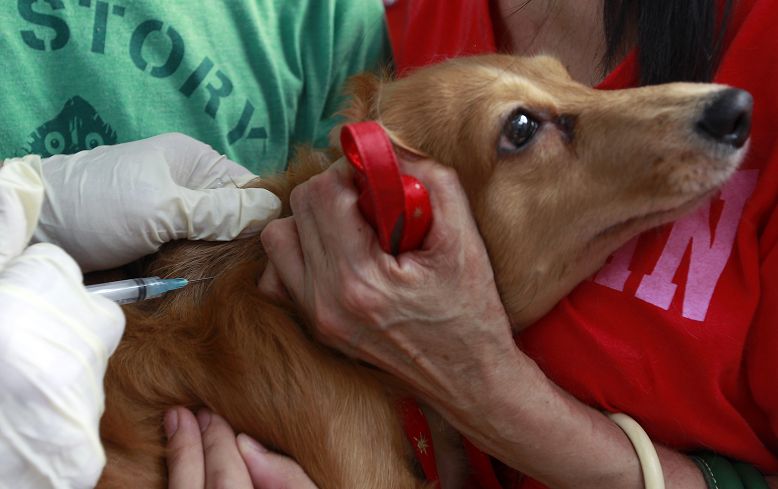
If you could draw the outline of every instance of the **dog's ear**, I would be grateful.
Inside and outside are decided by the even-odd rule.
[[[346,92],[350,97],[349,106],[341,113],[346,119],[346,124],[373,120],[381,122],[378,108],[383,82],[391,79],[387,72],[383,77],[379,77],[372,73],[362,73],[349,79],[346,86]],[[388,135],[397,150],[402,154],[405,159],[413,160],[421,158],[430,158],[427,154],[405,143],[399,135],[385,128]],[[332,140],[335,135],[339,137],[341,125],[331,133],[330,138],[333,145],[339,147],[339,141]]]
[[[345,92],[348,99],[348,104],[340,113],[346,121],[333,127],[329,134],[329,139],[331,147],[340,150],[340,133],[343,125],[353,123],[378,119],[378,105],[383,79],[371,73],[363,73],[352,77],[347,81]]]
[[[348,123],[370,120],[376,120],[378,117],[378,104],[382,83],[382,79],[371,73],[364,73],[350,78],[346,86],[346,92],[350,99],[347,108],[342,112]]]

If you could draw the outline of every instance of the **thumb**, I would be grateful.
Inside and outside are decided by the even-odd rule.
[[[180,190],[184,205],[174,211],[180,214],[175,230],[178,238],[184,238],[196,240],[223,241],[258,234],[270,220],[276,219],[282,210],[280,200],[271,192],[265,189],[250,188],[246,189],[228,188],[193,190],[181,187]]]
[[[423,245],[423,249],[433,249],[437,251],[432,257],[442,259],[446,256],[446,250],[456,250],[466,235],[466,231],[475,229],[476,224],[472,215],[467,196],[455,171],[431,160],[425,160],[402,165],[403,171],[419,180],[428,189],[432,210],[433,220],[428,234]]]
[[[247,435],[241,433],[237,438],[238,447],[248,470],[255,489],[316,489],[316,486],[297,463],[287,457],[269,451],[255,440]]]
[[[470,209],[468,199],[456,172],[451,168],[430,160],[422,160],[411,164],[403,163],[402,170],[422,182],[429,192],[434,217],[440,221],[438,225],[446,225],[450,223],[450,218],[470,214]],[[458,227],[454,223],[451,227]]]

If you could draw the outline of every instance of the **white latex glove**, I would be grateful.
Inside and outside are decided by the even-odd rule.
[[[82,276],[78,266],[63,250],[51,244],[37,244],[25,249],[34,228],[43,199],[43,185],[40,175],[40,158],[31,156],[21,160],[8,160],[0,170],[0,488],[94,488],[105,462],[105,455],[99,439],[99,423],[104,407],[103,377],[109,355],[115,350],[123,330],[124,318],[119,307],[106,299],[88,294],[82,284]]]
[[[256,177],[249,171],[214,151],[210,146],[184,135],[172,133],[134,142],[102,147],[72,155],[59,155],[43,160],[43,175],[46,188],[46,198],[34,240],[58,244],[73,257],[85,272],[119,266],[156,251],[166,242],[177,239],[227,240],[259,233],[267,222],[278,216],[281,208],[279,199],[269,191],[262,189],[237,189]]]

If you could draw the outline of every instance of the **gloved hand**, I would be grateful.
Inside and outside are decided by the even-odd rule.
[[[227,240],[259,233],[267,222],[278,216],[281,208],[279,199],[269,191],[262,189],[237,189],[256,177],[249,171],[219,154],[207,145],[181,134],[166,134],[141,141],[102,147],[72,155],[59,155],[44,160],[42,165],[47,197],[33,239],[59,245],[77,261],[84,272],[119,266],[156,251],[164,243],[176,239]]]
[[[104,407],[103,377],[109,356],[116,347],[123,330],[124,318],[119,307],[106,299],[88,294],[82,284],[82,276],[77,264],[59,248],[50,244],[37,244],[25,249],[34,228],[43,199],[43,185],[40,175],[40,159],[34,155],[21,160],[8,160],[0,170],[0,487],[29,488],[93,488],[105,464],[105,455],[99,439],[99,420]]]

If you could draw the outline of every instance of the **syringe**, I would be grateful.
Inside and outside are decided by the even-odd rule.
[[[117,281],[87,286],[87,291],[93,294],[97,294],[107,298],[119,304],[126,304],[159,297],[170,291],[182,288],[188,285],[190,281],[184,278],[179,278],[163,279],[155,276],[142,278]]]

